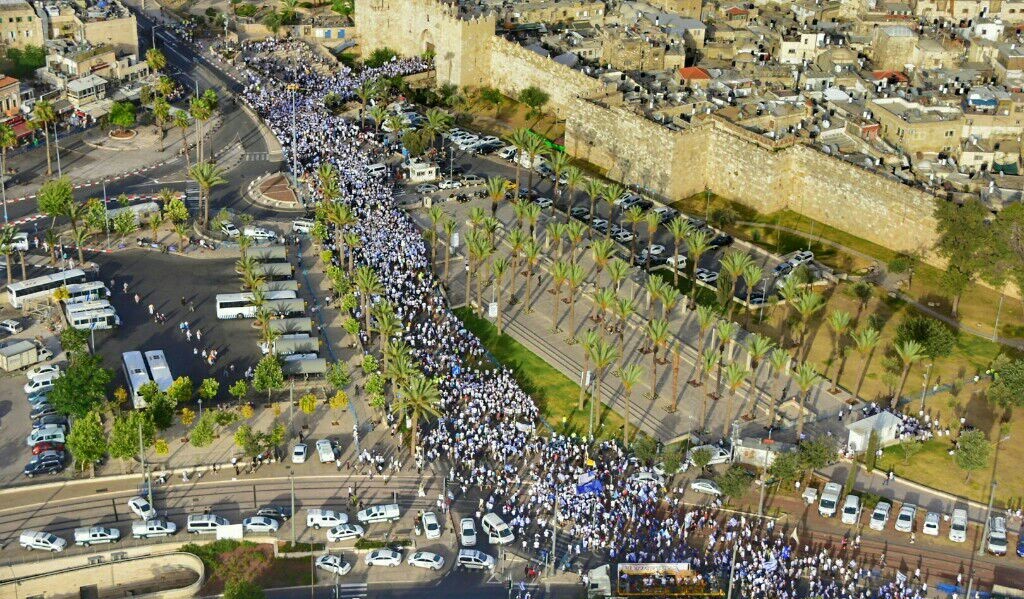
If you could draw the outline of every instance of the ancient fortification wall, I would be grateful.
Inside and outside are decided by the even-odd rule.
[[[511,96],[532,85],[551,94],[547,108],[566,121],[565,146],[570,153],[606,170],[609,176],[627,184],[638,185],[671,200],[707,190],[748,205],[762,213],[788,208],[857,236],[897,250],[929,249],[935,240],[935,222],[931,212],[937,198],[792,141],[774,142],[713,116],[703,118],[686,131],[672,131],[627,110],[599,101],[604,92],[601,83],[494,35],[494,17],[461,19],[453,7],[430,0],[356,0],[356,19],[363,53],[385,46],[407,56],[434,50],[437,82],[472,87],[491,85]]]

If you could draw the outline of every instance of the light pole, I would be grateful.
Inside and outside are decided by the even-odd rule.
[[[138,423],[139,445],[140,458],[144,471],[144,481],[145,479],[149,505],[153,506],[152,491],[152,487],[147,464],[145,458],[145,453],[143,439],[142,423],[140,419]]]
[[[758,517],[763,517],[764,507],[765,489],[768,483],[768,450],[764,449],[764,459],[762,476],[758,512]]]
[[[53,124],[54,136],[54,144],[56,152],[56,158],[58,170],[58,177],[62,177],[62,172],[60,155],[59,144],[59,140],[57,136],[57,131],[56,120]]]
[[[291,521],[291,542],[294,547],[296,541],[295,518],[296,520],[295,507],[294,473],[291,470],[291,466],[289,466],[290,497]]]
[[[990,488],[990,495],[983,525],[983,534],[980,544],[979,542],[978,557],[984,556],[986,543],[989,533],[989,521],[994,498],[994,491],[997,485],[995,480],[993,477]]]
[[[737,531],[733,543],[734,543],[731,558],[729,581],[729,585],[727,595],[727,599],[732,599],[734,585],[736,581],[735,576],[735,569],[737,553],[740,542],[740,536]]]
[[[555,508],[554,517],[552,523],[552,541],[551,550],[550,571],[550,575],[554,576],[557,566],[556,562],[557,558],[556,548],[557,536],[557,531],[559,512],[559,496],[557,486],[555,492]]]

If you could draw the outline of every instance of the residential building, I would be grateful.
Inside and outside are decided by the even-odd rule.
[[[871,101],[869,107],[881,127],[881,138],[908,154],[935,154],[941,152],[948,153],[959,147],[962,133],[964,129],[964,115],[959,108],[936,106],[926,106],[920,103],[907,101],[901,98],[879,98]]]
[[[0,0],[0,46],[7,48],[23,48],[29,45],[42,46],[45,40],[41,22],[32,6],[25,0]]]
[[[84,42],[97,46],[109,46],[119,55],[139,55],[139,49],[136,18],[133,13],[116,0],[87,0],[80,2],[62,1],[37,5],[37,14],[44,23],[44,30],[48,39],[66,39]]]
[[[0,110],[3,114],[3,120],[16,115],[20,112],[21,98],[20,84],[19,80],[9,76],[0,76]]]

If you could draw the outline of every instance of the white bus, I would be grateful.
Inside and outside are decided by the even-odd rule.
[[[170,387],[174,380],[166,359],[164,352],[161,350],[146,351],[144,355],[152,381],[156,383],[160,391],[165,392]]]
[[[24,301],[28,300],[50,298],[56,289],[66,285],[86,282],[86,273],[80,269],[71,269],[44,276],[13,283],[7,286],[8,290],[8,300],[12,307],[21,308]]]
[[[140,224],[142,220],[147,220],[153,215],[160,212],[160,205],[154,201],[149,201],[131,205],[107,210],[107,219],[112,222],[122,213],[130,213],[133,215],[136,225]]]
[[[249,292],[242,293],[218,294],[215,299],[216,303],[216,314],[219,319],[255,318],[256,307],[252,302],[253,293]],[[297,295],[294,290],[264,292],[265,300],[295,299]]]
[[[126,381],[128,385],[128,390],[134,406],[137,409],[146,408],[146,403],[139,392],[140,388],[151,381],[142,353],[138,351],[126,352],[122,354],[122,364]]]
[[[65,311],[68,315],[80,312],[108,309],[113,309],[113,307],[109,300],[103,299],[95,299],[97,300],[84,301],[73,303],[69,303],[65,305]]]
[[[68,296],[64,303],[68,304],[98,300],[110,297],[110,292],[102,281],[91,281],[93,282],[78,283],[66,285]]]
[[[76,329],[83,330],[105,330],[120,326],[120,321],[119,317],[112,307],[93,310],[77,311],[67,315],[69,325]]]

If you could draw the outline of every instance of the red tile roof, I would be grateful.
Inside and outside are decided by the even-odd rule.
[[[707,80],[711,78],[707,71],[698,67],[684,67],[684,68],[679,69],[680,78],[686,80]]]
[[[0,88],[4,88],[13,84],[18,84],[19,80],[9,76],[4,75],[0,75]]]
[[[874,79],[878,80],[894,78],[898,81],[904,83],[909,81],[908,77],[904,74],[898,71],[888,70],[883,70],[879,71],[873,71],[872,76],[873,74]]]

